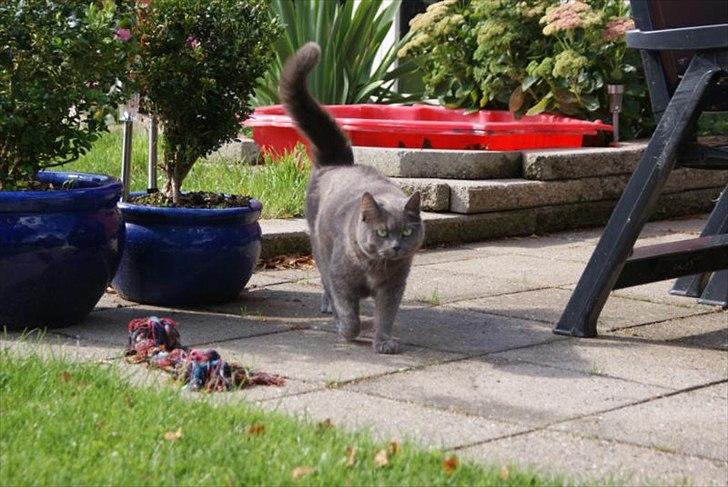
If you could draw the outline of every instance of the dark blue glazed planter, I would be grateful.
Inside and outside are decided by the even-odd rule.
[[[101,297],[117,269],[124,241],[124,225],[116,204],[122,192],[122,184],[114,177],[78,173],[42,172],[37,175],[40,181],[60,184],[70,179],[74,180],[74,190],[0,192],[0,328],[19,329],[27,327],[60,327],[79,322],[90,312]]]
[[[168,208],[119,203],[126,226],[127,238],[120,266],[112,284],[121,296],[134,302],[162,305],[197,305],[229,301],[236,298],[250,279],[260,254],[261,246],[261,230],[258,221],[262,206],[257,200],[251,200],[250,206],[245,208],[206,209]]]

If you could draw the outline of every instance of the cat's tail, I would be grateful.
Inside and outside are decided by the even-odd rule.
[[[303,46],[286,61],[281,74],[279,90],[281,100],[286,110],[296,123],[299,128],[308,138],[312,145],[314,156],[314,164],[320,166],[343,165],[352,165],[354,161],[351,146],[346,136],[338,126],[332,117],[327,113],[309,93],[306,83],[308,73],[317,65],[320,55],[320,48],[316,43],[310,42]]]

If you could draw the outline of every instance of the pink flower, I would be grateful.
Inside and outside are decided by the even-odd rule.
[[[201,42],[196,38],[194,36],[190,35],[186,40],[186,44],[193,49],[199,48],[201,46]]]
[[[634,29],[635,25],[633,19],[629,18],[614,18],[608,22],[602,34],[602,39],[608,41],[612,41],[620,39],[625,35],[626,31]]]
[[[129,41],[131,39],[132,35],[130,30],[125,28],[117,28],[115,32],[115,39],[125,42]]]

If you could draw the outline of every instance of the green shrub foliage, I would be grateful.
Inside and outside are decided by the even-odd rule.
[[[276,20],[270,17],[266,3],[262,0],[155,0],[139,4],[138,23],[133,32],[139,45],[139,53],[133,74],[135,84],[141,95],[142,110],[157,115],[162,126],[165,150],[162,166],[167,178],[164,191],[178,202],[182,182],[198,159],[207,155],[238,135],[242,121],[251,113],[248,102],[258,79],[263,76],[272,58],[274,44],[280,29]]]
[[[0,5],[0,190],[16,190],[29,188],[38,170],[59,165],[75,159],[87,151],[102,132],[107,130],[107,118],[111,117],[125,94],[121,87],[127,80],[129,56],[133,49],[128,36],[131,19],[129,2],[74,0],[53,1],[47,0],[1,0]]]
[[[554,112],[593,119],[598,118],[609,120],[607,83],[626,84],[621,120],[623,135],[627,137],[645,136],[652,127],[651,113],[638,51],[626,48],[623,33],[634,26],[624,0],[573,0],[563,3],[559,0],[444,0],[431,5],[426,12],[414,18],[411,23],[411,38],[397,53],[402,59],[417,58],[420,62],[428,95],[438,97],[445,106],[474,109],[487,108],[507,108],[518,115]]]

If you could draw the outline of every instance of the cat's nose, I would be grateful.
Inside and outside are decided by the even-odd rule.
[[[399,244],[395,244],[392,248],[395,252],[399,252],[401,250],[401,246]]]

